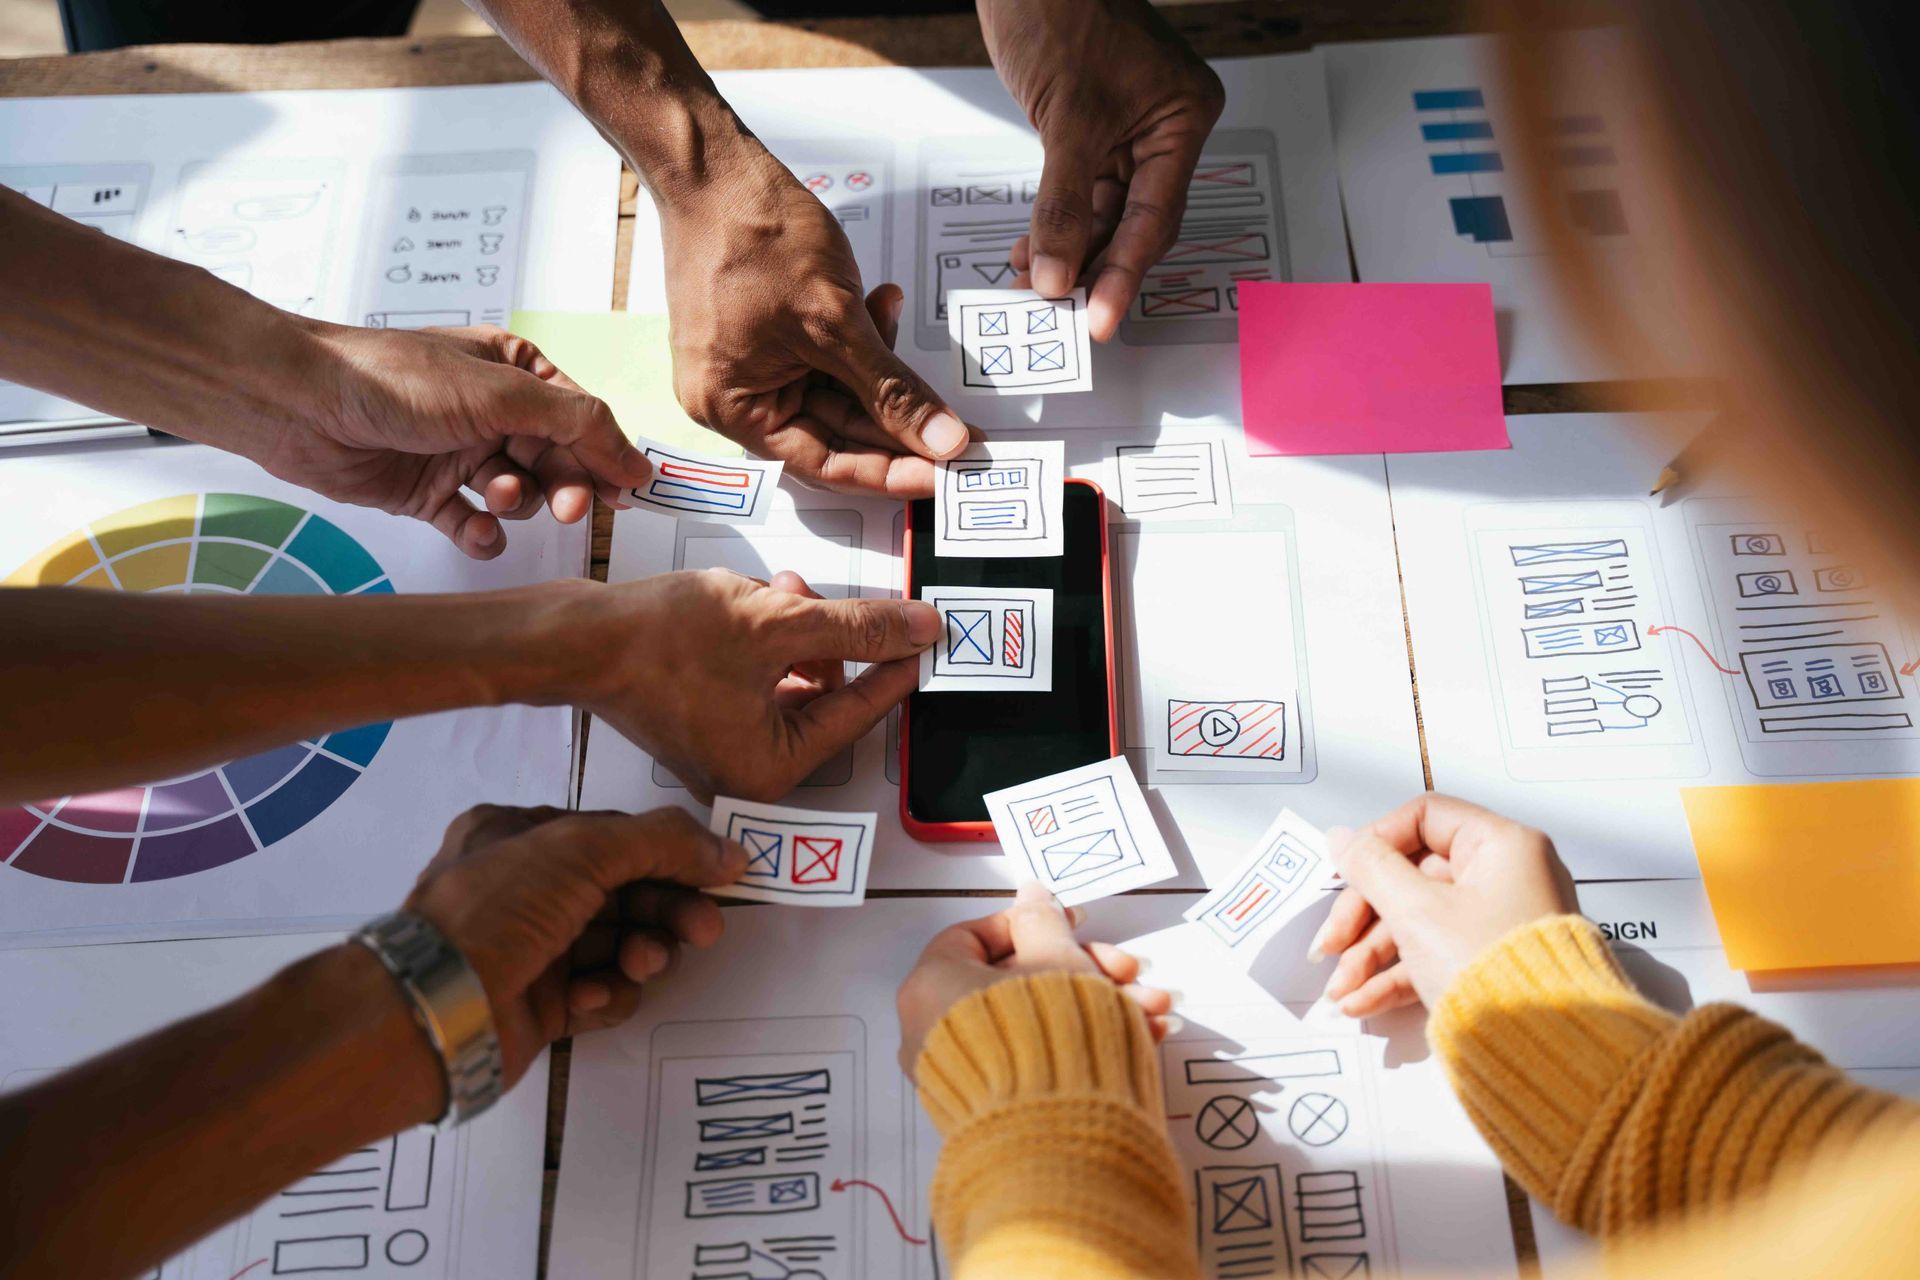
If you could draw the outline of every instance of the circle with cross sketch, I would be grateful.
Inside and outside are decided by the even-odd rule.
[[[1250,1144],[1259,1134],[1258,1117],[1251,1102],[1244,1098],[1229,1095],[1212,1098],[1200,1109],[1195,1122],[1195,1135],[1208,1146],[1222,1150],[1237,1150]]]
[[[1293,1136],[1309,1146],[1324,1146],[1337,1140],[1345,1133],[1350,1118],[1345,1102],[1330,1095],[1316,1092],[1301,1095],[1293,1104],[1287,1116],[1287,1125]]]

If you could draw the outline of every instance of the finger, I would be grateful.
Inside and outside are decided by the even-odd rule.
[[[845,685],[845,664],[840,658],[797,662],[790,670],[793,678],[783,679],[775,692],[776,704],[796,709],[821,693]],[[775,590],[813,600],[825,599],[798,574],[788,569],[774,574],[768,585]]]
[[[891,438],[867,421],[863,413],[856,416],[867,426],[836,432],[812,417],[796,417],[763,438],[761,451],[786,463],[786,473],[812,487],[846,493],[882,495],[903,500],[931,496],[934,486],[934,464],[923,456],[899,453]],[[869,431],[879,439],[866,440]]]
[[[651,466],[642,451],[629,441],[605,403],[581,389],[528,340],[501,331],[495,347],[504,363],[533,376],[529,385],[517,384],[508,405],[515,410],[512,430],[506,434],[535,435],[570,448],[577,459],[592,474],[622,488],[643,486],[651,476]]]
[[[936,641],[942,626],[937,609],[923,601],[900,599],[857,599],[823,600],[816,598],[797,610],[793,634],[781,638],[797,660],[828,658],[867,662],[883,662],[916,655]]]
[[[1344,1015],[1355,1018],[1370,1017],[1419,1002],[1408,967],[1403,963],[1397,963],[1386,971],[1375,975],[1360,987],[1338,1001],[1337,1006]]]
[[[1135,981],[1142,970],[1142,965],[1136,957],[1116,946],[1103,942],[1086,943],[1085,950],[1103,974],[1120,986],[1124,986]]]
[[[1031,216],[1030,242],[1032,287],[1046,297],[1060,297],[1072,289],[1086,262],[1093,221],[1092,190],[1098,167],[1098,158],[1087,153],[1084,138],[1068,139],[1046,138],[1043,168]]]
[[[1395,939],[1384,923],[1376,921],[1354,944],[1343,951],[1325,988],[1325,996],[1336,1001],[1359,988],[1375,975],[1391,967],[1399,958]]]
[[[914,690],[918,683],[919,661],[908,658],[873,664],[843,687],[820,695],[801,708],[784,712],[792,739],[792,754],[803,767],[802,778],[843,748],[859,740]]]
[[[1175,1001],[1172,993],[1162,989],[1132,984],[1122,986],[1122,994],[1139,1006],[1150,1018],[1163,1017],[1171,1013]]]
[[[633,982],[640,983],[665,973],[673,965],[678,949],[677,939],[662,930],[642,928],[627,931],[618,942],[617,964],[620,972]]]
[[[1382,919],[1391,923],[1396,915],[1418,911],[1426,907],[1441,890],[1433,880],[1420,872],[1406,854],[1368,832],[1358,832],[1339,847],[1329,840],[1329,849],[1334,865],[1350,886],[1349,891],[1363,895]]]
[[[885,343],[864,310],[858,312],[850,333],[843,335],[844,348],[830,359],[827,369],[846,385],[876,424],[886,431],[895,448],[933,460],[952,456],[967,447],[969,432],[959,417],[948,409],[938,394]]]
[[[1175,240],[1184,211],[1187,187],[1197,163],[1203,138],[1184,134],[1170,151],[1143,159],[1129,183],[1126,201],[1089,294],[1088,321],[1090,336],[1099,341],[1110,340],[1138,292],[1146,272],[1158,263]]]
[[[1075,937],[1066,910],[1052,893],[1036,881],[1028,881],[1019,886],[1013,907],[1007,912],[1015,962],[1021,965],[1084,970],[1094,967]]]
[[[533,471],[540,490],[545,495],[546,505],[556,520],[563,524],[574,524],[589,514],[597,488],[593,476],[580,462],[570,447],[554,446],[543,451],[534,463]]]
[[[1329,955],[1337,955],[1353,944],[1376,917],[1371,905],[1363,894],[1355,892],[1335,894],[1331,911],[1309,944],[1308,963],[1317,963]],[[1352,830],[1342,827],[1333,827],[1325,835],[1330,848],[1335,843],[1345,844],[1352,839]]]
[[[640,985],[615,972],[607,971],[570,979],[567,988],[568,1025],[566,1034],[573,1035],[611,1028],[628,1020],[638,1008],[642,993]]]
[[[745,872],[746,850],[705,830],[684,809],[668,808],[638,815],[583,813],[561,818],[532,832],[529,838],[538,843],[537,856],[557,859],[605,893],[639,880],[662,880],[697,887],[714,887],[732,882]]]
[[[505,537],[499,521],[494,515],[477,510],[463,494],[456,491],[448,496],[440,505],[423,518],[451,541],[465,555],[474,560],[489,560],[498,556],[505,548]]]
[[[704,948],[718,941],[724,930],[724,913],[710,897],[695,890],[667,884],[643,883],[623,888],[618,895],[618,917],[630,925],[657,928],[665,931],[678,941],[690,946]]]
[[[1185,1021],[1177,1015],[1169,1015],[1150,1017],[1148,1021],[1151,1033],[1156,1043],[1162,1042],[1185,1028]]]
[[[937,933],[923,950],[919,963],[923,965],[931,961],[942,961],[985,964],[997,963],[1014,953],[1009,912],[1002,911],[988,916],[955,924]]]
[[[1453,796],[1424,791],[1390,813],[1370,824],[1368,830],[1385,843],[1407,854],[1429,850],[1444,857],[1450,856],[1456,839],[1463,830],[1473,823],[1506,823],[1511,821],[1492,811]]]
[[[866,306],[883,343],[890,349],[896,347],[899,323],[904,308],[904,293],[897,284],[883,283],[871,290],[866,299]]]
[[[541,487],[536,478],[501,451],[486,458],[467,480],[467,487],[481,496],[487,510],[501,519],[524,519],[538,511],[541,505]]]

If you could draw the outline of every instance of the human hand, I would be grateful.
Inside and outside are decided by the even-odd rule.
[[[493,559],[507,544],[501,521],[527,519],[546,507],[564,524],[588,516],[595,493],[618,507],[623,489],[644,484],[651,472],[643,453],[629,443],[604,403],[580,389],[526,340],[492,327],[384,331],[300,321],[309,341],[313,409],[299,411],[292,428],[242,431],[229,443],[279,477],[334,499],[428,521],[472,559]],[[485,510],[477,508],[462,489],[481,495]]]
[[[592,712],[669,767],[705,803],[717,793],[762,801],[778,799],[830,757],[863,736],[918,684],[918,654],[939,636],[939,614],[925,602],[890,599],[821,600],[795,573],[781,573],[769,583],[716,569],[666,574],[613,588],[585,581],[551,585],[562,606],[541,626],[539,648],[570,652],[581,683],[564,691],[568,700]],[[874,663],[851,682],[844,677],[847,660]]]
[[[480,806],[457,818],[404,905],[436,926],[475,970],[492,1006],[509,1088],[542,1049],[560,1037],[616,1025],[633,1015],[644,982],[666,971],[682,946],[709,947],[722,935],[723,913],[700,889],[733,883],[746,869],[745,849],[703,830],[685,810],[663,809],[641,815]]]
[[[952,1006],[970,994],[1010,978],[1053,970],[1103,974],[1119,986],[1144,1009],[1156,1040],[1178,1027],[1171,1015],[1172,998],[1169,992],[1137,985],[1141,961],[1106,942],[1078,943],[1072,930],[1084,917],[1078,908],[1066,909],[1038,882],[1022,884],[1011,909],[952,926],[936,934],[899,990],[897,1000],[902,1039],[899,1062],[910,1077],[928,1035]]]
[[[1011,265],[1031,277],[1031,287],[1050,298],[1067,294],[1084,272],[1091,275],[1087,314],[1090,334],[1098,342],[1112,339],[1149,270],[1174,242],[1184,210],[1188,184],[1225,99],[1220,80],[1145,0],[979,0],[980,19],[990,56],[1004,83],[1041,136],[1045,157],[1029,235],[1014,244]]]
[[[807,484],[839,491],[913,498],[933,493],[934,460],[955,455],[969,443],[969,429],[892,349],[891,330],[899,315],[898,289],[865,301],[853,253],[835,216],[756,143],[724,179],[661,205],[676,392],[688,415],[762,456],[785,461],[787,472]]]
[[[1347,884],[1310,947],[1309,958],[1340,956],[1325,993],[1349,1016],[1365,1017],[1418,1001],[1433,1008],[1462,969],[1511,930],[1535,919],[1576,910],[1573,882],[1547,835],[1460,799],[1425,792],[1388,815],[1356,831],[1335,827],[1326,833],[1332,860]]]

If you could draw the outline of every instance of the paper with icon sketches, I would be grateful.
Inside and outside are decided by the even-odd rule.
[[[737,883],[708,890],[718,896],[819,907],[853,906],[863,902],[877,819],[876,814],[813,810],[753,802],[722,796],[715,799],[709,829],[742,845],[749,855],[745,873]]]
[[[1026,869],[1022,878],[1036,879],[1053,891],[1066,906],[1083,903],[1170,878],[1178,871],[1125,757],[1116,757],[987,794],[984,798],[1004,853]]]

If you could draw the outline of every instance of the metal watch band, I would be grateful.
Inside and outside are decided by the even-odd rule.
[[[491,1007],[479,979],[460,952],[426,919],[401,909],[367,923],[353,938],[373,952],[407,993],[418,1022],[441,1057],[448,1089],[448,1106],[439,1123],[465,1123],[488,1109],[503,1093],[503,1065]]]

